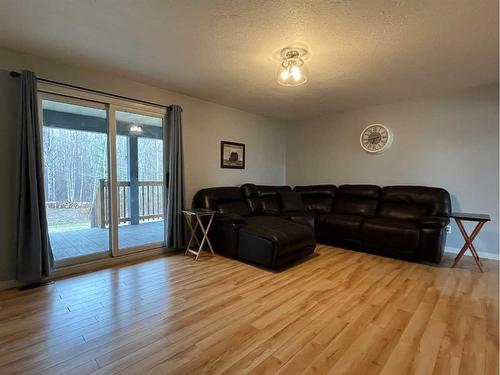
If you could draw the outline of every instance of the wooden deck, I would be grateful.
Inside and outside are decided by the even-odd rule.
[[[103,252],[109,252],[109,229],[91,228],[87,229],[50,233],[50,239],[55,261],[59,260]],[[164,220],[146,222],[136,225],[119,225],[119,243],[121,248],[139,246],[144,244],[160,242],[164,241]]]
[[[440,267],[416,264],[319,245],[315,256],[282,272],[276,273],[219,256],[202,258],[196,263],[190,256],[174,255],[71,277],[37,289],[0,292],[0,371],[1,375],[16,374],[300,374],[498,374],[498,261],[485,260],[486,274],[479,273],[470,257],[465,257],[457,269],[449,269],[450,258]]]

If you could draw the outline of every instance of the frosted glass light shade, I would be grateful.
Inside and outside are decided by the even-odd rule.
[[[298,86],[304,84],[307,80],[307,73],[308,75],[307,69],[305,65],[299,66],[292,65],[286,68],[280,65],[277,75],[278,77],[278,83],[284,86]]]

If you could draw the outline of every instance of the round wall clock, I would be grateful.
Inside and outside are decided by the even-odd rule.
[[[390,128],[384,125],[378,124],[373,124],[366,127],[362,132],[360,136],[360,143],[362,147],[366,152],[373,153],[380,153],[386,151],[391,145],[393,140],[393,136],[392,132]]]

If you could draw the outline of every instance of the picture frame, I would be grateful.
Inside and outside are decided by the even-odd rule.
[[[220,168],[237,169],[245,169],[245,144],[227,141],[220,141]]]

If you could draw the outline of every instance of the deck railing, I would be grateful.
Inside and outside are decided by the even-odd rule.
[[[118,181],[118,209],[119,223],[128,223],[137,224],[141,221],[155,220],[163,218],[163,206],[164,204],[163,181],[139,181],[136,187],[131,186],[130,181]],[[107,180],[99,179],[99,188],[96,195],[95,213],[97,226],[104,229],[109,223],[109,184]]]

